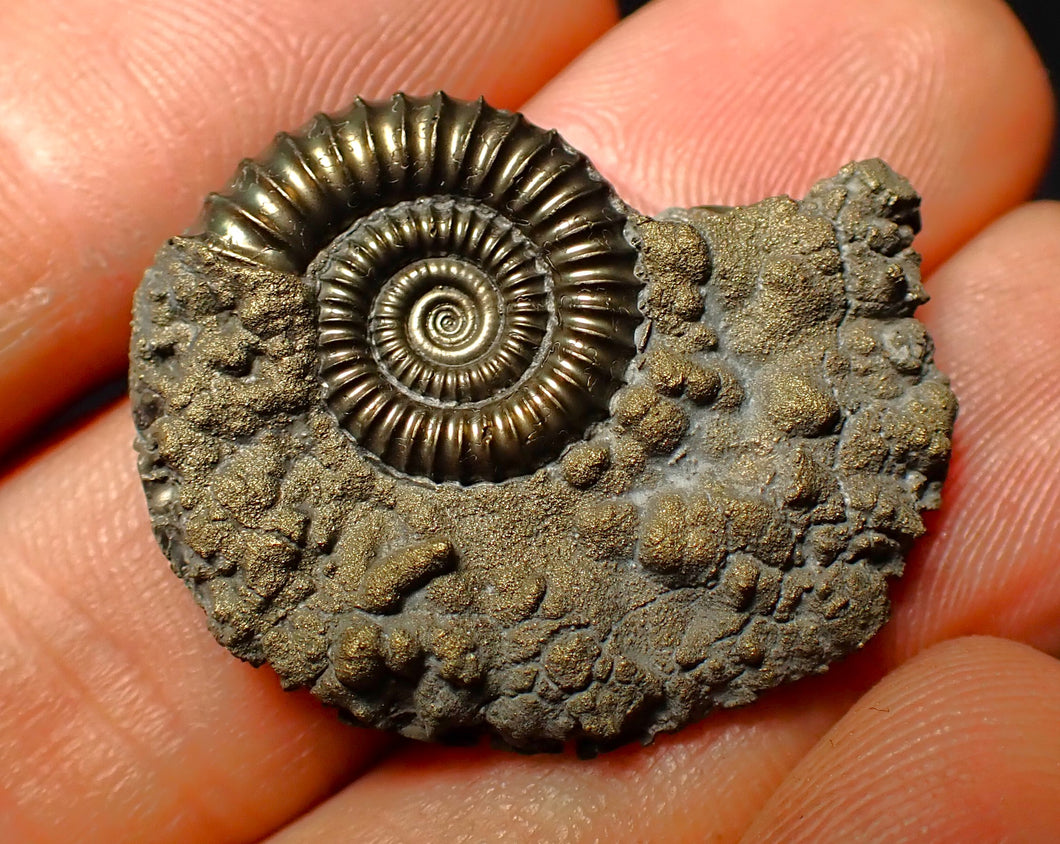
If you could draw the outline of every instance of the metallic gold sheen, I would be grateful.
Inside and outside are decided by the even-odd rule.
[[[634,353],[633,332],[639,322],[636,253],[625,237],[625,209],[588,162],[553,133],[534,126],[518,115],[439,94],[420,100],[400,94],[383,103],[356,102],[345,115],[316,117],[300,135],[281,134],[262,159],[244,161],[228,191],[208,197],[203,221],[207,242],[262,266],[305,275],[318,292],[321,373],[330,409],[357,443],[400,472],[439,481],[494,481],[531,472],[551,461],[604,415]]]

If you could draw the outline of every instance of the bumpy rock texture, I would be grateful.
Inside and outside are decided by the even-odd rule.
[[[570,740],[587,753],[677,728],[715,708],[747,704],[765,689],[816,671],[864,644],[888,617],[887,579],[901,572],[905,552],[923,529],[919,511],[937,506],[949,453],[956,400],[932,361],[932,343],[911,313],[925,299],[911,242],[918,223],[916,194],[880,161],[851,164],[798,201],[779,196],[745,208],[674,210],[655,220],[631,215],[627,235],[638,250],[642,282],[637,353],[605,419],[551,463],[522,478],[465,486],[402,477],[356,445],[327,406],[320,388],[316,291],[300,277],[224,255],[198,238],[175,239],[163,248],[136,296],[131,372],[140,467],[156,533],[175,570],[202,605],[217,639],[243,660],[273,665],[287,687],[305,686],[356,721],[422,739],[464,742],[485,731],[521,751],[557,750]]]

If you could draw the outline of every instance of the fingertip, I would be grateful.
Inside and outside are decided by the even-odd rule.
[[[329,841],[340,837],[359,818],[371,816],[373,840],[449,841],[458,839],[580,842],[670,840],[735,840],[788,771],[850,703],[842,688],[821,694],[820,683],[777,690],[752,707],[717,712],[675,734],[660,736],[651,747],[627,746],[588,761],[570,755],[522,757],[507,751],[461,750],[416,744],[407,746],[284,831],[276,842]]]
[[[188,590],[172,575],[152,536],[131,448],[132,429],[128,406],[123,402],[24,464],[0,484],[0,672],[0,826],[1,841],[255,840],[330,794],[369,765],[390,737],[378,732],[352,729],[306,694],[285,694],[272,671],[240,663],[213,640]]]
[[[932,648],[888,676],[861,699],[802,760],[769,801],[742,841],[800,841],[903,840],[908,837],[936,842],[961,842],[1001,840],[1049,840],[1041,836],[1060,827],[1060,771],[1055,763],[1060,756],[1060,663],[1032,648],[1005,640],[977,637],[950,641]]]
[[[917,244],[931,267],[971,234],[1032,191],[1048,153],[1054,105],[1043,65],[1017,19],[1001,0],[895,0],[883,8],[873,0],[814,0],[796,4],[775,0],[658,0],[599,40],[530,102],[531,113],[542,122],[562,126],[569,140],[588,154],[631,202],[650,214],[672,205],[745,204],[776,193],[803,194],[810,185],[854,158],[882,157],[912,181],[924,198],[925,229]]]
[[[1031,202],[999,218],[938,269],[932,280],[932,300],[921,312],[935,339],[939,366],[949,374],[960,403],[950,475],[943,491],[943,509],[932,519],[928,535],[915,548],[905,577],[896,585],[894,618],[880,636],[889,664],[896,664],[938,640],[978,632],[1018,639],[1052,651],[1060,649],[1057,609],[1060,604],[1060,580],[1056,552],[1060,545],[1060,415],[1060,350],[1055,331],[1060,322],[1060,290],[1056,269],[1060,264],[1060,202]]]

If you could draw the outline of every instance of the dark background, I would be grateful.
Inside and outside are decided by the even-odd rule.
[[[1060,12],[1060,4],[1055,0],[1008,0],[1009,4],[1024,23],[1042,56],[1056,87],[1060,74],[1060,25],[1055,20]],[[1039,189],[1039,197],[1060,199],[1060,133],[1054,140],[1052,159],[1048,172]],[[647,4],[648,0],[617,0],[621,12],[625,15]]]

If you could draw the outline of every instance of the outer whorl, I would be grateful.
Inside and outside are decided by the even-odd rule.
[[[384,104],[359,101],[343,116],[317,116],[302,135],[281,134],[261,160],[245,160],[227,192],[207,198],[204,229],[211,243],[263,266],[307,275],[319,295],[321,372],[330,408],[357,442],[396,470],[438,481],[492,481],[535,471],[602,419],[634,353],[633,332],[638,323],[636,253],[626,239],[624,208],[589,163],[556,135],[479,101],[458,102],[440,93],[426,100],[399,95]]]

